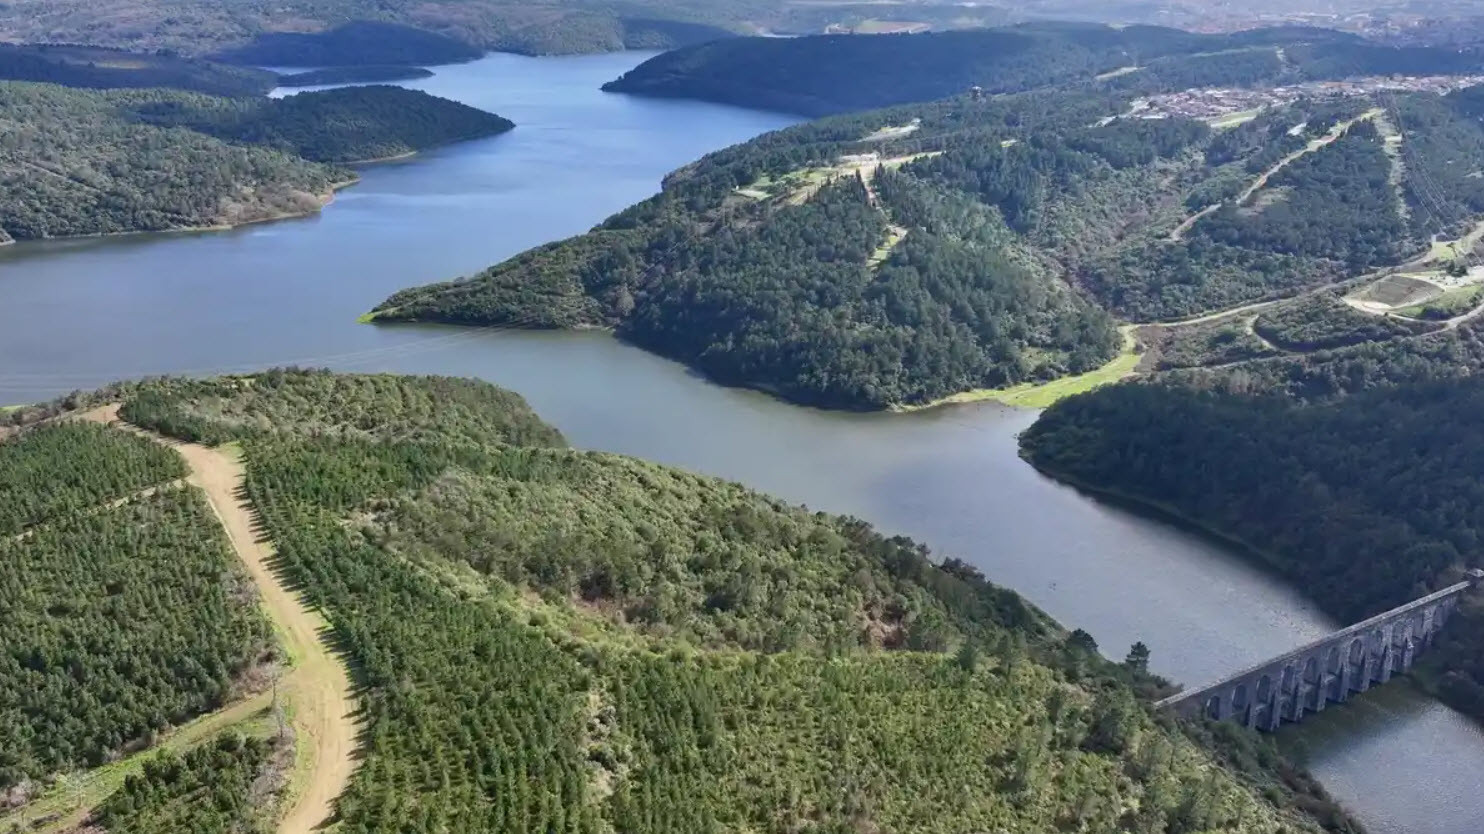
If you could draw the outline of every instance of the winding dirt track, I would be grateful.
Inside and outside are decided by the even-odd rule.
[[[294,664],[279,686],[289,699],[299,751],[289,806],[278,828],[279,834],[307,834],[331,818],[334,800],[342,793],[355,768],[354,754],[359,730],[349,673],[324,640],[327,623],[284,584],[272,568],[273,550],[255,534],[253,509],[242,492],[246,471],[239,458],[217,449],[173,441],[133,427],[128,427],[176,449],[186,461],[191,472],[186,481],[202,489],[238,555],[260,591],[264,605]],[[88,419],[118,424],[117,404],[87,414]]]

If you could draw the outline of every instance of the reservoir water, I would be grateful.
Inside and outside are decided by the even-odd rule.
[[[479,376],[518,391],[577,446],[631,454],[739,481],[815,508],[856,515],[975,564],[1067,624],[1088,629],[1114,657],[1138,639],[1151,646],[1156,671],[1194,685],[1310,640],[1337,626],[1289,588],[1206,539],[1097,501],[1039,475],[1016,456],[1016,436],[1035,414],[984,403],[907,415],[830,413],[790,406],[757,393],[719,388],[676,365],[596,333],[547,333],[360,325],[355,318],[396,289],[473,272],[533,245],[576,233],[656,190],[663,174],[701,154],[793,122],[792,117],[691,102],[645,100],[601,93],[597,87],[646,57],[631,54],[549,59],[494,55],[407,85],[500,113],[519,125],[507,135],[443,149],[401,162],[371,167],[320,216],[223,232],[24,244],[0,250],[0,404],[29,402],[142,374],[246,371],[287,364]],[[1376,833],[1477,834],[1484,829],[1484,736],[1475,724],[1398,683],[1284,733],[1283,742],[1303,755],[1324,784]]]

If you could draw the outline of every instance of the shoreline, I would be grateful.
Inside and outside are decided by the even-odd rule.
[[[146,229],[57,236],[22,240],[12,239],[0,242],[0,247],[25,244],[65,241],[97,240],[150,235],[181,235],[230,231],[254,225],[287,220],[307,218],[316,215],[333,204],[339,191],[360,183],[360,176],[353,179],[333,182],[329,184],[329,191],[312,195],[320,201],[316,208],[300,212],[281,212],[266,216],[234,223],[221,223],[199,226],[180,226],[163,229]]]
[[[1313,592],[1301,585],[1298,579],[1287,573],[1273,553],[1240,537],[1190,516],[1172,505],[1109,487],[1102,487],[1038,462],[1021,451],[1018,456],[1028,465],[1044,476],[1087,495],[1093,499],[1198,536],[1229,550],[1245,564],[1256,569],[1293,591],[1325,617],[1345,626],[1344,619],[1325,607],[1318,592]],[[1427,692],[1430,697],[1438,698],[1437,693]]]
[[[1081,374],[1065,376],[1045,382],[1024,384],[1002,389],[979,389],[955,393],[927,403],[915,404],[893,403],[871,408],[859,407],[823,406],[782,395],[776,387],[764,382],[750,380],[728,381],[716,378],[693,363],[623,339],[612,326],[582,325],[567,327],[528,327],[512,328],[497,324],[492,325],[432,319],[413,319],[396,317],[399,308],[363,311],[355,320],[357,324],[432,324],[476,329],[489,328],[508,330],[558,330],[567,332],[604,331],[625,344],[631,345],[651,355],[676,363],[718,386],[759,392],[790,406],[834,412],[872,414],[910,414],[952,405],[991,401],[1010,407],[1041,410],[1066,397],[1125,380],[1137,374],[1137,366],[1143,358],[1132,324],[1119,326],[1124,342],[1119,354],[1100,367]]]
[[[1137,375],[1137,367],[1143,356],[1139,351],[1139,343],[1135,333],[1139,326],[1126,324],[1119,327],[1124,342],[1117,355],[1104,365],[1084,373],[1064,376],[1043,382],[1027,382],[1005,388],[973,389],[952,394],[926,403],[916,404],[893,404],[883,410],[894,413],[915,413],[947,406],[991,401],[1015,408],[1044,409],[1064,398],[1089,391],[1105,385],[1117,383]]]
[[[411,150],[401,153],[380,157],[358,160],[349,161],[335,164],[349,166],[355,166],[370,165],[408,159],[416,156],[421,152],[418,150]]]

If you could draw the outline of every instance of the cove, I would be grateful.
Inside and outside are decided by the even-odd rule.
[[[1036,414],[985,403],[906,414],[842,414],[789,406],[758,393],[715,387],[679,366],[599,334],[357,325],[356,317],[399,288],[473,272],[531,246],[579,232],[655,190],[663,174],[711,150],[793,123],[793,117],[683,101],[635,99],[597,89],[647,56],[629,54],[546,59],[493,55],[406,85],[501,113],[519,125],[508,134],[363,169],[363,177],[320,216],[215,233],[22,244],[0,251],[0,404],[34,401],[121,378],[160,373],[224,373],[288,364],[482,377],[520,392],[577,446],[630,454],[736,480],[817,509],[849,513],[973,563],[1071,627],[1085,627],[1113,657],[1139,639],[1151,646],[1155,670],[1192,686],[1302,643],[1338,626],[1284,584],[1205,537],[1099,501],[1042,476],[1018,458],[1015,439]],[[1403,687],[1390,686],[1283,733],[1281,738],[1374,833],[1476,834],[1484,817],[1484,735],[1464,718]]]

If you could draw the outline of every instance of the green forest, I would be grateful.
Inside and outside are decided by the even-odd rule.
[[[173,0],[167,4],[136,0],[11,0],[0,6],[0,38],[7,41],[87,43],[152,52],[160,50],[183,55],[213,57],[254,66],[316,66],[387,63],[440,64],[472,59],[487,49],[536,55],[608,52],[626,49],[664,49],[708,40],[784,20],[788,4],[779,0],[558,0],[449,0],[433,3],[416,0],[318,0],[287,8],[275,0]]]
[[[463,104],[417,91],[382,84],[301,93],[277,99],[219,98],[203,97],[162,100],[133,108],[133,115],[146,123],[166,127],[182,127],[237,144],[269,148],[314,161],[341,164],[397,156],[455,142],[496,135],[515,127],[510,121]]]
[[[1099,87],[1044,90],[985,98],[969,95],[810,122],[711,154],[667,177],[662,193],[608,219],[588,234],[535,249],[471,277],[396,293],[376,308],[374,319],[527,327],[608,327],[630,342],[690,364],[721,383],[759,388],[792,401],[833,408],[872,409],[928,403],[962,391],[1006,388],[1094,370],[1122,349],[1114,321],[1167,322],[1317,291],[1426,255],[1432,239],[1461,234],[1484,210],[1479,178],[1458,173],[1484,169],[1484,136],[1478,92],[1300,100],[1222,128],[1186,118],[1119,118],[1133,107],[1133,92]],[[1191,367],[1336,348],[1422,333],[1430,328],[1334,304],[1274,309],[1249,329],[1203,349],[1184,333],[1163,352],[1165,367]]]
[[[202,381],[158,380],[118,387],[125,419],[185,438],[240,442],[248,465],[248,491],[289,577],[328,618],[357,675],[368,726],[360,765],[338,807],[340,831],[540,831],[905,830],[917,831],[1103,829],[1157,832],[1358,831],[1309,780],[1256,738],[1191,736],[1149,712],[1145,698],[1168,689],[1146,673],[1138,650],[1122,665],[1104,660],[1086,633],[1069,632],[962,562],[937,562],[908,539],[881,537],[860,521],[804,511],[733,484],[623,457],[571,450],[516,396],[479,382],[275,370],[255,376]],[[185,756],[157,759],[94,815],[111,830],[163,833],[186,823],[213,831],[244,807],[244,790],[266,752],[259,743],[230,737]]]
[[[271,829],[273,803],[265,801],[276,757],[289,751],[283,741],[229,732],[181,755],[165,751],[146,760],[140,774],[132,775],[93,813],[90,821],[111,834],[163,834],[167,832],[191,832],[195,834],[265,834]]]
[[[1354,36],[1324,29],[1284,27],[1208,36],[1156,26],[1111,27],[1095,24],[1045,22],[999,28],[870,37],[836,35],[795,38],[734,38],[685,47],[654,57],[604,87],[608,90],[646,95],[690,98],[818,116],[949,97],[978,86],[988,93],[1005,93],[1094,80],[1099,76],[1135,66],[1139,69],[1107,80],[1107,86],[1139,93],[1213,86],[1273,84],[1368,75],[1465,73],[1479,70],[1484,59],[1441,48],[1392,49],[1371,45]]]
[[[334,187],[354,181],[353,171],[320,163],[340,163],[396,155],[509,130],[511,123],[497,116],[420,92],[380,86],[307,93],[283,99],[218,97],[158,89],[96,91],[22,82],[0,82],[0,118],[16,127],[0,134],[0,241],[225,226],[316,212],[326,203]]]
[[[275,79],[279,87],[301,87],[375,82],[380,83],[427,78],[433,76],[433,71],[418,66],[391,64],[372,64],[359,66],[332,66],[319,69],[280,75]]]
[[[401,22],[358,20],[316,33],[265,31],[248,42],[213,53],[211,58],[236,64],[257,65],[344,67],[386,64],[438,65],[473,60],[486,49],[532,55],[566,54],[615,51],[629,49],[660,50],[732,36],[726,9],[708,9],[706,14],[667,18],[656,12],[655,16],[629,16],[646,9],[632,6],[625,10],[590,10],[546,8],[489,8],[504,4],[488,3],[479,19],[427,6],[399,16]]]
[[[0,117],[17,127],[0,134],[0,230],[18,240],[223,225],[318,210],[335,182],[353,175],[264,148],[232,145],[189,129],[160,129],[127,115],[131,109],[189,97],[193,94],[151,90],[89,91],[39,84],[0,81]]]
[[[1479,537],[1484,529],[1484,484],[1479,478],[1484,439],[1473,408],[1484,404],[1484,384],[1478,377],[1428,382],[1406,381],[1312,403],[1266,393],[1245,395],[1167,383],[1122,385],[1070,399],[1049,409],[1022,438],[1023,453],[1036,465],[1073,482],[1152,504],[1241,542],[1343,621],[1358,621],[1457,580],[1465,567],[1478,566]],[[1441,650],[1427,656],[1423,680],[1449,703],[1484,719],[1484,643],[1479,636],[1484,610],[1467,606]]]
[[[107,89],[161,87],[227,96],[264,95],[276,85],[275,73],[248,67],[239,67],[163,54],[131,52],[97,47],[45,44],[0,44],[0,80],[54,83],[71,87]]]
[[[269,625],[255,608],[256,593],[231,554],[212,511],[194,489],[178,485],[184,467],[176,453],[142,438],[92,424],[63,423],[29,430],[0,444],[0,587],[8,603],[0,610],[0,724],[11,729],[0,735],[0,791],[63,771],[99,766],[130,746],[149,743],[157,733],[222,705],[248,687],[255,669],[275,661]]]

